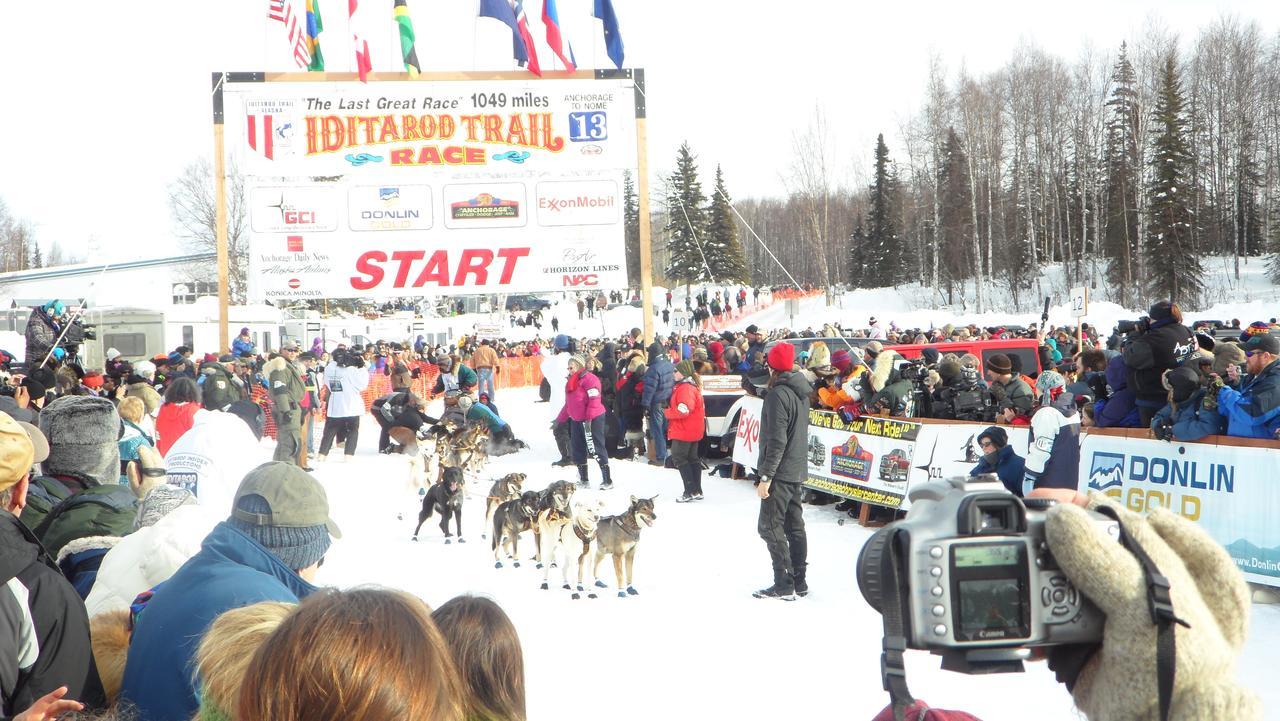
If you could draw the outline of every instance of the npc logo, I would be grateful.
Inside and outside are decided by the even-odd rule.
[[[1092,456],[1088,485],[1090,489],[1102,491],[1115,487],[1122,487],[1124,479],[1124,470],[1125,458],[1124,454],[1096,451]]]

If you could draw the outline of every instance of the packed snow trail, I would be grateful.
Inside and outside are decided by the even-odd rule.
[[[600,567],[608,587],[597,600],[570,600],[554,569],[552,590],[539,590],[543,575],[527,560],[518,568],[495,569],[488,539],[483,537],[484,498],[492,480],[514,470],[529,474],[527,488],[540,489],[554,480],[575,480],[575,468],[551,468],[556,452],[535,389],[498,390],[496,403],[531,449],[490,461],[478,483],[472,481],[463,514],[464,544],[445,545],[435,519],[426,522],[416,542],[410,541],[421,501],[407,486],[406,458],[375,454],[376,423],[365,416],[360,450],[350,463],[314,463],[342,532],[319,572],[319,584],[345,587],[374,584],[409,590],[435,607],[461,592],[495,597],[512,618],[523,642],[530,721],[693,719],[869,719],[888,702],[879,680],[881,619],[860,596],[855,579],[855,560],[870,531],[848,522],[830,506],[804,508],[809,539],[811,596],[792,603],[753,599],[750,594],[770,581],[769,558],[755,528],[758,503],[750,482],[705,477],[706,501],[676,505],[680,484],[676,472],[632,462],[612,462],[615,490],[579,490],[580,498],[605,498],[607,515],[624,511],[630,496],[657,496],[654,527],[643,529],[633,573],[638,596],[618,599],[609,558]],[[939,670],[937,657],[916,651],[907,655],[912,693],[938,707],[964,709],[987,721],[1016,721],[1032,715],[1044,721],[1078,721],[1069,696],[1043,664],[1032,664],[1026,674],[969,677]],[[1270,679],[1275,646],[1280,640],[1280,606],[1254,606],[1251,630],[1239,671],[1244,681],[1261,694],[1266,708],[1280,708],[1280,689]],[[524,535],[521,555],[532,557],[532,536]],[[592,484],[598,486],[599,470],[592,465]]]

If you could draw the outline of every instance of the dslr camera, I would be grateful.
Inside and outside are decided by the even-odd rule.
[[[1136,320],[1122,320],[1117,322],[1116,329],[1117,333],[1123,335],[1141,335],[1150,330],[1150,319],[1146,315]]]
[[[1105,616],[1073,586],[1056,564],[1045,537],[1045,513],[1055,502],[1048,499],[1021,499],[1009,493],[993,475],[970,478],[955,478],[923,484],[908,492],[912,505],[904,519],[885,526],[867,541],[857,561],[857,579],[864,599],[880,613],[897,606],[907,649],[927,650],[943,657],[942,668],[966,673],[1019,672],[1032,647],[1101,642]],[[1118,524],[1096,513],[1096,521],[1118,538]]]

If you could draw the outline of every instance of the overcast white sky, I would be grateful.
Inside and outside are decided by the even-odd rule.
[[[875,135],[883,131],[896,158],[896,127],[920,106],[930,53],[938,52],[952,72],[963,62],[974,75],[999,68],[1020,43],[1033,43],[1070,61],[1087,45],[1109,53],[1154,17],[1189,42],[1200,28],[1227,13],[1259,21],[1268,37],[1280,27],[1280,2],[1272,0],[1134,2],[1129,0],[1081,0],[1075,3],[889,0],[875,4],[832,0],[615,0],[630,66],[647,69],[650,173],[669,170],[680,141],[689,140],[709,178],[716,162],[723,165],[732,196],[781,195],[794,132],[805,129],[817,105],[822,107],[836,138],[842,179],[866,172]],[[191,160],[212,154],[210,72],[216,70],[291,70],[281,25],[266,20],[267,0],[38,2],[3,0],[0,5],[0,192],[13,213],[31,220],[45,249],[56,240],[70,251],[116,261],[179,253],[166,201],[166,186]],[[418,36],[417,50],[424,70],[512,69],[509,31],[494,19],[475,20],[479,0],[409,0]],[[583,67],[608,65],[591,0],[558,0],[561,21]],[[352,69],[344,0],[320,0],[327,27],[320,40],[330,70]],[[375,70],[401,70],[390,0],[360,0],[382,24],[385,35],[372,39]],[[542,43],[540,0],[524,0],[545,66],[552,54]]]

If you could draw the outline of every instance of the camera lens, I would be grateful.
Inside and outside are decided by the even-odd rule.
[[[882,611],[884,580],[882,572],[882,562],[889,542],[895,529],[891,525],[879,529],[865,543],[858,557],[856,567],[856,576],[861,593],[869,605],[878,612]]]

